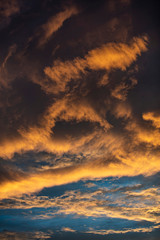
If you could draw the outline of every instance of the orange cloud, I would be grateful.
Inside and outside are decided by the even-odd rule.
[[[104,230],[106,229],[98,230],[91,229],[88,231],[86,231],[86,233],[95,234],[102,235],[115,234],[119,234],[132,233],[132,232],[136,233],[140,232],[143,233],[147,233],[151,232],[155,229],[159,228],[160,226],[160,225],[158,225],[154,226],[141,228],[128,229],[124,230],[112,230],[114,229]]]
[[[62,231],[67,232],[76,232],[76,230],[66,227],[64,227],[60,230]]]
[[[149,221],[156,224],[160,223],[159,211],[159,202],[160,198],[159,193],[160,190],[157,188],[149,188],[144,190],[135,186],[130,187],[116,188],[109,189],[104,187],[94,190],[88,192],[74,191],[66,191],[63,195],[56,197],[50,198],[46,196],[38,196],[34,195],[18,197],[12,197],[10,203],[1,204],[1,208],[4,209],[10,208],[17,209],[44,208],[48,208],[44,214],[34,216],[34,219],[46,219],[54,217],[57,215],[65,215],[76,214],[77,216],[94,217],[108,217],[126,219],[136,221]],[[119,198],[114,197],[116,193],[116,191],[119,192],[120,196]],[[123,204],[127,197],[127,206],[124,206]],[[114,206],[110,206],[112,205],[114,199]],[[56,210],[53,209],[56,208]]]
[[[42,25],[43,35],[43,37],[42,35],[39,41],[39,44],[40,46],[45,44],[53,34],[54,32],[58,31],[59,28],[61,28],[65,20],[69,19],[72,16],[78,13],[78,12],[77,8],[72,6],[73,7],[67,8],[64,11],[60,12],[54,16],[49,19],[48,22]]]
[[[128,103],[124,102],[121,102],[116,105],[115,106],[113,110],[113,114],[117,117],[115,118],[122,118],[127,119],[131,117],[132,115],[132,110]]]
[[[107,106],[99,112],[87,99],[78,98],[72,93],[67,93],[61,98],[54,99],[54,103],[47,109],[39,123],[39,127],[35,127],[31,126],[26,129],[18,129],[20,137],[10,140],[2,141],[0,148],[0,156],[6,158],[12,157],[15,152],[22,154],[27,151],[45,151],[49,153],[63,154],[64,153],[79,154],[82,152],[86,160],[80,165],[68,160],[68,168],[61,168],[67,166],[62,164],[63,160],[58,166],[52,166],[58,168],[56,170],[38,172],[23,179],[19,179],[14,182],[12,181],[2,184],[0,191],[2,198],[25,193],[30,193],[38,191],[43,188],[77,181],[83,178],[95,178],[111,176],[131,176],[141,174],[152,174],[159,171],[159,154],[153,154],[148,148],[145,153],[139,149],[135,151],[136,145],[134,137],[136,133],[140,142],[146,141],[153,142],[151,134],[145,138],[146,132],[138,126],[132,116],[132,111],[129,105],[122,101],[120,90],[128,91],[130,87],[122,84],[117,87],[116,93],[113,94],[118,101],[110,112],[117,118],[124,118],[129,126],[127,130],[131,132],[133,136],[129,145],[127,137],[124,133],[115,133],[114,128],[106,119]],[[53,66],[45,68],[45,73],[53,82],[54,87],[48,88],[52,93],[57,92],[66,91],[67,84],[72,78],[75,80],[79,78],[81,74],[85,74],[87,69],[96,70],[103,70],[110,71],[116,69],[124,70],[133,63],[142,52],[147,50],[147,37],[134,38],[129,45],[122,43],[114,43],[106,44],[96,49],[92,50],[83,58],[77,58],[72,61],[60,62],[62,61],[56,61]],[[62,138],[56,138],[54,134],[54,129],[58,121],[70,122],[74,120],[77,122],[83,121],[87,121],[91,123],[96,123],[91,133],[87,133],[82,136],[71,137],[72,135]],[[108,79],[104,80],[99,84],[104,85],[108,83]],[[132,88],[136,82],[133,79],[131,83]],[[154,132],[155,136],[159,136],[159,132]]]
[[[57,101],[47,109],[43,117],[40,122],[41,127],[31,127],[27,130],[23,129],[18,129],[20,136],[19,138],[14,138],[11,140],[5,140],[1,143],[0,150],[0,156],[6,158],[11,158],[15,152],[19,153],[23,153],[27,151],[33,151],[31,150],[40,151],[44,151],[56,153],[62,153],[74,150],[74,153],[77,147],[83,146],[83,144],[91,139],[98,133],[97,131],[85,136],[81,136],[81,138],[77,137],[77,139],[71,137],[67,139],[66,138],[62,139],[54,139],[54,129],[52,130],[55,126],[56,122],[62,120],[69,122],[75,120],[78,122],[83,121],[87,121],[97,123],[106,130],[110,128],[111,126],[105,118],[105,113],[100,114],[93,109],[87,102],[79,102],[65,98]],[[50,136],[53,135],[53,137]]]
[[[160,115],[158,115],[153,112],[146,112],[148,113],[143,113],[142,118],[143,116],[143,119],[147,121],[151,121],[152,125],[156,128],[160,128]]]
[[[108,43],[104,45],[99,48],[94,49],[88,52],[88,54],[82,58],[76,58],[72,61],[67,61],[63,62],[59,61],[55,61],[53,67],[46,67],[44,70],[45,74],[53,81],[53,86],[46,84],[42,83],[42,85],[46,91],[52,91],[53,93],[57,93],[62,92],[66,90],[67,83],[71,80],[76,80],[80,78],[81,74],[87,73],[87,68],[93,70],[103,70],[110,71],[114,69],[120,69],[124,71],[136,60],[138,55],[147,50],[147,37],[143,37],[141,38],[134,38],[129,45],[122,43]],[[108,80],[106,79],[100,79],[100,85],[107,84]]]
[[[105,118],[105,114],[99,114],[90,104],[85,101],[81,100],[77,101],[76,99],[71,99],[71,101],[66,99],[65,104],[62,109],[58,116],[59,119],[62,120],[69,121],[73,120],[77,120],[77,122],[82,121],[86,121],[98,123],[103,127],[107,129],[111,127],[111,126],[107,121]],[[53,108],[51,107],[49,111],[51,112],[51,116],[53,111],[54,112],[52,109],[55,109],[55,107],[53,104]]]
[[[133,176],[141,174],[148,175],[155,173],[160,170],[159,165],[159,158],[160,158],[159,154],[155,155],[156,154],[152,155],[147,152],[144,157],[144,153],[134,152],[136,153],[125,153],[124,151],[117,148],[114,151],[115,156],[122,161],[118,162],[109,162],[101,161],[101,156],[96,160],[92,160],[92,156],[94,157],[94,151],[92,155],[90,155],[91,160],[86,163],[73,165],[69,167],[63,168],[59,168],[51,170],[46,171],[42,171],[39,173],[34,173],[23,179],[21,178],[14,181],[10,181],[2,183],[0,187],[0,197],[1,199],[24,194],[28,193],[27,194],[39,191],[45,187],[57,186],[63,184],[65,184],[78,181],[83,178],[92,179],[107,177],[112,176]]]
[[[126,128],[128,131],[133,133],[133,141],[138,144],[141,143],[146,143],[150,145],[155,146],[155,147],[160,145],[160,133],[159,129],[148,129],[139,125],[135,119],[131,119],[127,124]],[[156,125],[157,127],[157,123],[156,121]],[[148,122],[148,117],[147,120]],[[155,122],[154,123],[155,125]]]
[[[138,55],[141,55],[141,52],[143,52],[147,50],[146,43],[147,45],[147,37],[144,37],[140,38],[133,38],[130,45],[129,45],[122,43],[117,43],[119,44],[113,43],[109,43],[99,48],[90,51],[86,57],[87,62],[89,67],[94,70],[104,69],[108,70],[115,69],[120,69],[124,71],[129,65],[135,61]]]

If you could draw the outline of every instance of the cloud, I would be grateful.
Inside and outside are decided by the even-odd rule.
[[[12,239],[18,240],[22,239],[26,240],[30,239],[31,240],[38,239],[36,240],[41,239],[51,239],[51,238],[53,234],[53,232],[52,231],[48,232],[37,231],[33,232],[16,232],[6,231],[2,231],[4,232],[0,232],[0,236],[3,240]]]
[[[0,13],[1,17],[10,17],[12,15],[17,13],[17,11],[18,13],[20,9],[19,8],[18,1],[16,0],[1,0],[0,5]]]
[[[122,119],[126,119],[131,118],[132,114],[132,110],[130,105],[126,102],[120,102],[114,106],[113,113],[117,119],[122,118]]]
[[[5,202],[1,201],[1,209],[22,209],[45,208],[45,212],[40,212],[35,215],[30,215],[30,218],[37,219],[51,219],[59,216],[74,215],[77,217],[108,218],[115,218],[131,220],[137,222],[146,221],[150,222],[153,227],[160,223],[160,208],[159,202],[160,198],[159,195],[160,189],[153,187],[148,187],[148,189],[144,189],[143,185],[135,185],[123,187],[98,187],[97,183],[97,188],[95,187],[86,191],[86,189],[81,190],[67,191],[63,194],[59,196],[52,197],[44,196],[29,195],[24,195],[21,197],[16,196],[4,201]]]
[[[66,227],[64,227],[60,230],[62,231],[67,232],[76,232],[76,230]]]
[[[139,123],[136,119],[131,119],[133,120],[129,121],[126,127],[126,129],[130,132],[132,132],[133,136],[133,141],[137,142],[137,144],[141,143],[145,143],[150,145],[154,147],[156,147],[160,145],[160,141],[159,140],[160,134],[159,129],[151,129],[146,127]],[[144,119],[145,121],[147,120],[148,122],[148,119]],[[157,125],[157,122],[156,123]]]
[[[18,170],[15,166],[11,166],[8,164],[2,165],[4,164],[0,163],[0,184],[3,183],[5,183],[9,181],[14,181],[15,179],[19,179],[19,180],[23,178],[25,175],[25,173],[19,169]]]
[[[140,38],[134,38],[129,45],[122,43],[111,43],[105,44],[99,48],[94,49],[88,52],[88,54],[83,58],[76,58],[72,61],[67,61],[63,62],[58,60],[55,61],[52,67],[46,67],[44,70],[45,74],[54,82],[46,82],[46,86],[42,83],[44,88],[45,88],[49,91],[51,91],[56,94],[60,92],[66,91],[66,88],[69,81],[73,80],[77,81],[82,75],[87,73],[87,69],[96,70],[103,70],[110,71],[116,69],[120,69],[124,71],[136,60],[138,55],[141,55],[141,52],[147,51],[147,36]],[[100,80],[100,84],[107,83],[109,81]],[[49,85],[47,88],[47,83]]]
[[[0,155],[5,158],[11,158],[15,152],[22,153],[26,151],[32,151],[30,150],[53,152],[57,153],[61,152],[62,153],[67,152],[75,148],[82,146],[86,142],[91,140],[97,133],[93,131],[91,134],[86,134],[80,138],[79,137],[72,139],[72,137],[67,139],[54,139],[54,133],[52,138],[50,133],[52,133],[51,129],[55,126],[57,119],[66,121],[67,122],[74,120],[79,121],[83,121],[96,122],[100,123],[101,126],[106,128],[106,129],[110,128],[110,124],[102,117],[98,115],[95,110],[90,107],[90,106],[79,104],[78,111],[77,110],[77,106],[74,102],[68,103],[64,100],[61,101],[57,101],[51,108],[50,107],[44,117],[40,123],[41,127],[31,127],[26,130],[22,127],[23,128],[18,129],[19,137],[12,138],[11,140],[7,140],[3,141],[0,147]]]
[[[87,139],[91,138],[100,131],[93,129],[92,134],[85,136],[80,139],[78,135],[76,139],[72,137],[72,131],[68,139],[55,139],[54,134],[54,129],[58,121],[64,121],[70,123],[73,121],[80,122],[88,122],[95,125],[95,129],[97,124],[106,131],[114,127],[107,121],[106,116],[107,112],[112,108],[112,101],[114,106],[113,110],[121,104],[114,104],[114,98],[124,101],[124,91],[127,96],[128,90],[133,87],[136,82],[132,80],[126,84],[124,79],[122,83],[114,81],[115,84],[109,85],[103,81],[101,82],[102,78],[98,78],[91,82],[86,79],[81,78],[76,84],[80,84],[73,87],[71,90],[67,91],[67,84],[73,79],[75,81],[80,78],[82,74],[86,75],[87,69],[94,70],[104,70],[108,72],[118,68],[124,71],[131,63],[135,61],[138,55],[147,50],[146,44],[147,38],[143,37],[141,38],[134,38],[129,45],[122,43],[110,43],[90,51],[82,58],[76,58],[72,61],[60,62],[62,61],[56,61],[53,67],[46,67],[44,71],[48,77],[48,83],[44,81],[35,83],[26,83],[25,86],[34,89],[35,93],[39,99],[45,93],[40,89],[40,84],[45,91],[47,96],[49,90],[50,94],[64,92],[63,97],[54,97],[49,106],[45,106],[43,113],[36,115],[37,104],[35,104],[34,118],[27,113],[25,114],[26,109],[30,110],[26,104],[26,99],[23,100],[26,91],[20,82],[16,81],[12,83],[11,87],[16,90],[19,96],[24,102],[24,106],[22,110],[22,116],[7,116],[8,119],[13,119],[12,121],[18,122],[17,117],[22,120],[16,126],[12,126],[15,133],[8,139],[6,138],[2,139],[0,149],[0,156],[7,158],[11,158],[16,153],[23,153],[27,151],[45,151],[55,153],[62,153],[76,150],[78,146],[83,146],[84,142],[88,141]],[[17,99],[18,103],[15,105],[11,102],[10,112],[14,113],[18,106],[22,107],[19,99]],[[35,120],[23,125],[23,121],[30,117]],[[107,96],[103,91],[104,84],[107,84],[106,89],[109,93]],[[6,58],[5,63],[12,53],[13,48],[11,48]],[[96,102],[94,98],[95,90],[99,95]],[[124,114],[121,109],[121,116]],[[7,92],[8,95],[13,93]]]
[[[2,68],[5,68],[5,66],[9,58],[15,53],[17,45],[16,47],[16,44],[14,44],[10,46],[8,52],[8,53],[4,60],[2,64]]]
[[[108,142],[108,150],[112,152],[109,155],[109,152],[105,158],[105,153],[107,148],[103,148],[100,142],[100,146],[94,145],[87,150],[87,144],[84,149],[86,152],[86,157],[84,162],[75,164],[72,163],[70,167],[58,168],[50,170],[42,170],[38,172],[30,173],[22,178],[17,177],[13,180],[9,180],[6,182],[2,182],[0,189],[0,193],[1,199],[24,194],[28,194],[39,191],[45,187],[49,187],[61,185],[69,183],[76,182],[82,179],[91,179],[102,178],[112,176],[134,176],[142,174],[146,175],[150,175],[155,173],[159,171],[158,162],[159,164],[159,154],[152,154],[148,152],[144,153],[134,152],[126,152],[123,148],[115,147],[115,143],[113,141],[113,145]]]
[[[130,0],[108,1],[102,5],[102,1],[80,3],[76,1],[74,6],[69,5],[62,9],[63,1],[35,1],[26,5],[27,1],[0,1],[0,13],[1,29],[6,24],[7,28],[2,30],[0,78],[1,84],[0,95],[0,207],[4,214],[9,213],[4,220],[4,225],[19,228],[23,228],[24,222],[28,221],[29,227],[34,221],[36,229],[45,222],[44,229],[52,222],[61,223],[57,234],[67,235],[75,232],[79,234],[73,219],[79,219],[89,224],[106,222],[117,223],[118,229],[112,225],[100,230],[98,223],[95,229],[90,229],[82,224],[81,233],[108,235],[106,234],[124,234],[130,232],[150,232],[159,227],[160,219],[159,192],[159,186],[150,186],[143,184],[128,185],[129,177],[137,176],[135,180],[150,176],[160,171],[160,119],[158,111],[154,111],[157,105],[152,108],[154,100],[148,99],[149,106],[143,102],[142,87],[144,95],[148,95],[149,71],[153,51],[152,45],[154,41],[150,35],[150,45],[148,48],[148,37],[132,28],[132,14],[136,9],[135,5],[129,7]],[[7,238],[28,239],[51,238],[49,233],[39,232],[26,234],[10,233],[6,231],[3,236]],[[16,220],[13,226],[11,216],[16,215],[16,219],[22,219],[22,225],[18,226]],[[126,184],[117,188],[119,180]],[[12,23],[8,25],[13,16],[17,16]],[[146,62],[149,69],[143,69]],[[18,14],[23,4],[22,14]],[[112,182],[112,177],[116,177],[116,182]],[[70,219],[70,224],[62,224]],[[79,8],[84,10],[79,14]],[[77,190],[65,191],[72,188]],[[67,184],[69,186],[56,187]],[[98,179],[101,183],[98,188]],[[126,228],[121,227],[126,223]],[[56,230],[58,225],[54,224]]]
[[[17,44],[14,44],[10,46],[8,50],[8,52],[2,63],[0,67],[0,89],[3,85],[3,87],[8,87],[8,74],[6,66],[8,61],[16,51],[17,46],[15,45]]]
[[[67,8],[53,16],[49,18],[49,19],[46,23],[41,26],[41,30],[43,35],[40,37],[39,41],[39,45],[41,46],[45,44],[50,39],[52,35],[62,27],[64,22],[68,19],[74,15],[76,15],[78,13],[78,9],[76,7],[72,6]]]
[[[38,117],[32,115],[33,121],[23,123],[23,119],[27,119],[28,113],[21,116],[20,119],[18,113],[16,119],[19,118],[18,125],[15,119],[9,122],[9,130],[10,128],[10,122],[15,121],[13,132],[11,138],[1,137],[0,156],[4,158],[12,158],[15,153],[23,154],[28,151],[40,152],[44,151],[48,153],[56,154],[61,157],[61,161],[56,165],[53,160],[51,173],[47,170],[36,168],[34,173],[29,173],[22,179],[17,176],[13,180],[8,178],[8,182],[2,182],[1,193],[1,197],[5,198],[16,194],[31,193],[38,191],[45,187],[60,185],[78,181],[83,178],[95,178],[111,176],[122,176],[126,175],[131,176],[141,174],[152,174],[159,171],[158,163],[159,155],[152,153],[149,149],[145,153],[139,149],[135,150],[136,146],[134,141],[130,138],[130,146],[128,146],[128,137],[125,131],[135,134],[135,130],[122,127],[122,129],[116,132],[114,121],[110,118],[111,124],[107,119],[108,112],[119,121],[124,120],[124,123],[129,125],[131,121],[136,122],[132,117],[132,108],[127,102],[128,91],[134,87],[137,82],[134,78],[131,78],[127,68],[131,66],[144,51],[147,51],[147,37],[136,37],[131,40],[129,44],[123,43],[107,43],[91,50],[82,58],[78,57],[67,61],[55,60],[52,67],[45,67],[44,71],[45,75],[44,79],[38,79],[36,83],[31,82],[32,90],[35,86],[34,94],[38,92],[37,96],[46,94],[50,102],[49,106],[45,106],[41,114],[38,113]],[[64,123],[72,129],[73,122],[83,124],[88,123],[92,130],[75,133],[73,129],[68,133],[64,129],[63,136],[55,133],[58,125]],[[67,167],[62,157],[64,153],[70,154],[74,154],[78,157],[83,152],[83,159],[80,165],[78,160],[68,160]],[[116,70],[121,70],[123,79],[116,78],[110,79]],[[10,48],[2,66],[5,66],[9,58],[13,53],[14,48]],[[75,11],[73,10],[66,10],[58,16],[68,16]],[[21,102],[26,91],[20,87],[17,93],[22,97]],[[14,88],[11,84],[11,90],[16,88],[22,85],[13,82]],[[17,109],[18,104],[12,106],[12,101],[10,101],[10,109]],[[24,105],[21,112],[25,114],[26,102],[24,98]],[[143,136],[140,142],[144,142],[144,135],[145,131],[142,131]],[[53,32],[53,28],[50,32],[47,38],[51,36]],[[37,108],[37,105],[35,105],[34,112]],[[94,78],[89,75],[94,74]],[[123,73],[127,75],[125,79]],[[12,119],[9,114],[8,119]],[[100,75],[96,75],[97,71]],[[54,182],[50,179],[54,178]]]
[[[0,3],[0,29],[1,29],[5,26],[9,24],[12,17],[20,12],[20,5],[18,1],[16,0],[1,0]]]
[[[129,45],[122,43],[117,44],[115,43],[110,43],[99,48],[90,51],[87,56],[86,58],[89,66],[90,66],[90,68],[95,70],[104,69],[108,70],[115,69],[120,69],[123,71],[133,62],[135,61],[138,55],[141,55],[141,52],[146,51],[147,49],[146,45],[147,37],[144,37],[140,38],[133,38],[133,39]]]
[[[91,229],[91,230],[85,232],[85,233],[89,233],[101,235],[116,234],[117,234],[134,233],[132,232],[137,233],[147,233],[151,232],[156,229],[160,227],[160,225],[156,225],[158,226],[147,227],[141,228],[130,229],[122,230],[115,230],[111,229],[107,230],[104,229],[98,230]]]
[[[151,121],[152,125],[156,128],[160,128],[160,115],[153,112],[146,112],[148,113],[143,113],[142,118],[143,116],[143,119],[147,121]]]
[[[96,186],[97,185],[91,182],[88,183],[86,183],[85,186],[89,188],[91,188]]]

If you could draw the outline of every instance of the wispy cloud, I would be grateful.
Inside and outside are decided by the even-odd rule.
[[[41,26],[41,34],[39,40],[39,46],[41,46],[47,43],[47,42],[56,31],[57,31],[62,27],[64,22],[68,19],[74,15],[78,14],[79,11],[78,10],[75,6],[70,6],[72,7],[68,7],[62,11],[51,17],[49,19],[46,23]]]
[[[133,233],[133,232],[136,233],[147,233],[151,232],[156,229],[160,227],[160,225],[156,225],[156,226],[141,228],[130,229],[122,230],[112,230],[114,229],[106,230],[96,230],[92,229],[88,231],[86,231],[86,233],[90,233],[100,235],[116,234],[120,234]]]
[[[74,215],[78,217],[106,218],[115,218],[131,220],[136,222],[141,221],[146,221],[150,222],[153,227],[160,223],[160,208],[159,202],[160,198],[159,195],[160,189],[154,187],[146,189],[143,189],[143,186],[139,185],[135,185],[133,186],[129,186],[118,188],[95,188],[86,192],[87,191],[67,191],[63,194],[57,197],[52,197],[31,195],[29,196],[25,195],[19,198],[15,197],[11,198],[9,201],[5,200],[4,203],[1,200],[1,208],[6,209],[22,209],[41,208],[45,208],[45,213],[40,213],[36,215],[29,217],[36,219],[49,219],[53,218],[57,216],[68,215]],[[70,231],[67,227],[64,231]]]
[[[147,37],[140,38],[135,38],[131,41],[130,45],[122,43],[109,43],[104,45],[99,48],[89,51],[87,55],[83,58],[77,58],[72,61],[68,61],[64,62],[60,61],[55,61],[53,67],[46,67],[44,70],[45,74],[53,81],[52,85],[48,85],[48,91],[51,91],[55,93],[66,91],[66,87],[68,82],[72,80],[76,81],[80,78],[82,74],[87,74],[87,69],[96,70],[103,70],[110,71],[116,69],[120,69],[124,71],[136,60],[138,55],[141,55],[141,52],[147,51]],[[100,83],[104,85],[105,81],[100,79]]]
[[[153,112],[146,112],[148,113],[143,113],[143,116],[142,116],[144,120],[149,121],[151,121],[152,125],[156,128],[160,128],[160,114],[157,114]]]
[[[10,23],[12,17],[20,12],[20,6],[19,1],[15,0],[1,0],[0,3],[0,29],[4,27]]]
[[[1,0],[0,5],[0,13],[1,17],[9,17],[14,14],[18,12],[19,12],[20,8],[17,0]]]
[[[65,96],[62,98],[57,100],[46,110],[39,123],[40,127],[31,127],[26,131],[23,127],[17,130],[20,137],[18,138],[13,138],[11,142],[6,140],[3,143],[0,148],[0,155],[6,157],[11,157],[16,152],[22,152],[32,150],[48,150],[52,152],[56,149],[58,150],[57,145],[51,137],[51,129],[55,127],[57,121],[64,121],[69,122],[75,120],[78,122],[83,121],[87,121],[95,123],[99,123],[100,126],[106,129],[112,127],[105,117],[109,106],[108,102],[112,102],[112,99],[104,99],[104,106],[103,108],[98,105],[97,108],[93,107],[93,103],[86,96],[90,94],[89,85],[84,85],[84,90],[82,86],[82,95],[84,91],[84,96],[77,98],[76,91],[73,90],[71,93],[67,93],[67,85],[73,78],[75,80],[80,77],[80,73],[84,72],[86,68],[90,68],[92,70],[103,70],[103,69],[111,71],[113,69],[119,68],[124,71],[132,62],[136,60],[137,56],[141,54],[141,51],[146,51],[146,38],[141,38],[134,38],[130,45],[119,43],[121,44],[109,44],[105,45],[100,48],[92,50],[82,59],[78,59],[68,62],[56,62],[56,65],[51,68],[49,67],[45,68],[45,72],[50,79],[49,81],[49,85],[44,82],[39,82],[45,90],[49,91],[53,94],[58,92],[65,91]],[[126,85],[123,83],[117,86],[118,88],[123,89],[122,94],[134,86],[133,80],[130,85]],[[116,90],[109,87],[109,89],[113,97],[122,96],[117,92],[121,90]],[[64,145],[59,147],[59,149],[64,148],[65,153]],[[67,142],[65,146],[69,146]],[[69,147],[65,150],[68,151]],[[80,85],[79,89],[81,89]],[[121,101],[121,97],[119,97]]]
[[[76,232],[76,230],[66,227],[64,227],[60,230],[62,231],[67,232]]]
[[[157,59],[157,36],[153,34],[151,17],[141,14],[142,3],[138,7],[129,0],[89,1],[42,1],[0,0],[0,11],[1,54],[0,63],[0,207],[3,215],[7,213],[2,228],[7,230],[0,234],[0,238],[31,239],[46,239],[53,238],[53,232],[45,231],[51,223],[55,233],[64,236],[82,234],[100,234],[105,238],[108,234],[149,233],[159,227],[160,221],[160,194],[159,183],[148,184],[149,179],[153,178],[158,182],[156,177],[160,169],[160,116],[158,108],[159,96],[157,91],[159,83],[156,79],[155,59]],[[22,228],[21,232],[33,223],[32,229],[41,229],[42,231],[23,233],[14,233],[10,231]],[[82,220],[82,226],[73,220]],[[15,215],[16,223],[12,224]],[[148,8],[145,4],[145,13]],[[134,184],[129,183],[134,179]],[[18,226],[20,220],[22,225]],[[136,24],[140,20],[141,24]]]

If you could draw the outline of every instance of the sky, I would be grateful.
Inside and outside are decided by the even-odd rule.
[[[160,96],[159,65],[160,41],[159,10],[158,1],[117,0],[0,0],[0,240],[42,240],[46,239],[55,240],[125,240],[158,240],[160,233]]]

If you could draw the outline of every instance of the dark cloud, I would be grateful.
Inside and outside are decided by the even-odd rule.
[[[4,27],[5,25],[9,24],[10,21],[12,16],[13,16],[20,12],[20,5],[18,0],[12,0],[14,1],[8,0],[1,0],[0,5],[0,29]]]
[[[1,117],[0,122],[0,127],[1,135],[0,137],[1,141],[20,136],[18,130],[22,128],[26,129],[30,127],[38,124],[41,117],[46,108],[49,103],[49,99],[46,95],[41,89],[40,86],[24,78],[19,79],[15,79],[10,86],[6,89],[1,89],[0,110]]]
[[[3,184],[4,182],[11,181],[16,181],[14,180],[20,179],[25,176],[24,172],[19,169],[18,169],[14,166],[10,164],[5,164],[0,163],[0,184]]]

